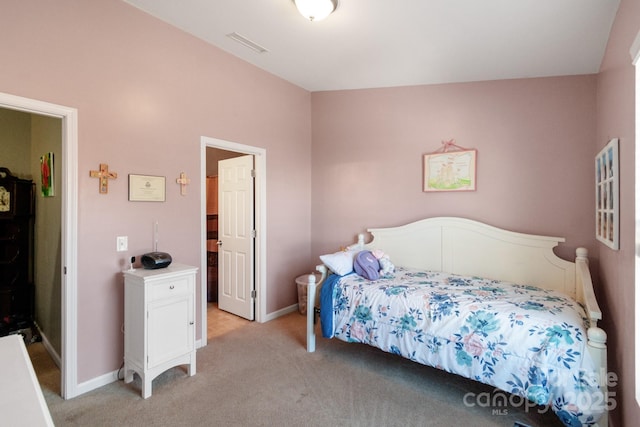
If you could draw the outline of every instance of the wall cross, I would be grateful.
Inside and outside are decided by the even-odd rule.
[[[181,195],[186,195],[186,186],[190,183],[190,179],[188,178],[184,172],[181,172],[180,177],[176,179],[176,181],[181,187]]]
[[[117,178],[117,172],[109,172],[107,164],[99,164],[99,170],[94,171],[90,171],[90,177],[95,177],[99,178],[99,193],[104,194],[108,193],[108,180]]]

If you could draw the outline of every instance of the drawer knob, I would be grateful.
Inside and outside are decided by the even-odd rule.
[[[176,287],[174,285],[170,285],[170,289],[174,289]]]

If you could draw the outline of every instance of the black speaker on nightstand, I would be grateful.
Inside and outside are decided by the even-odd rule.
[[[169,266],[172,262],[172,258],[169,253],[163,252],[151,252],[142,255],[141,260],[142,265],[146,269],[156,269],[165,268]]]

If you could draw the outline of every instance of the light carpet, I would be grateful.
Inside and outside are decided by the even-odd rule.
[[[305,317],[295,312],[264,324],[251,323],[231,333],[214,338],[208,346],[197,351],[197,374],[190,378],[183,367],[172,368],[154,379],[151,398],[145,400],[140,397],[140,381],[138,377],[130,384],[118,381],[65,402],[59,395],[59,379],[46,368],[46,361],[33,359],[55,426],[362,426],[513,426],[516,420],[531,427],[562,426],[554,413],[543,408],[526,406],[520,398],[501,399],[509,396],[490,387],[400,358],[363,345],[319,338],[316,353],[307,353],[305,347]]]

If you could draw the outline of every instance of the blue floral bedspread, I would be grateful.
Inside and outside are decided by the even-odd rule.
[[[444,273],[397,268],[393,276],[371,281],[354,274],[341,277],[322,289],[333,302],[333,335],[343,341],[365,343],[412,360],[491,385],[510,393],[524,397],[535,404],[549,405],[566,426],[593,425],[604,411],[604,397],[598,385],[593,362],[586,348],[586,319],[584,309],[575,301],[557,292],[481,278],[452,275]]]

